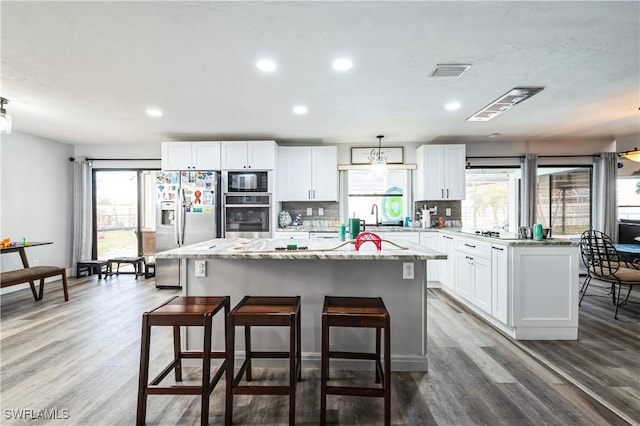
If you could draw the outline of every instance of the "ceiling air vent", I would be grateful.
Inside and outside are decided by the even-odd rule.
[[[471,64],[437,64],[434,70],[431,75],[433,77],[456,77],[460,76],[471,67]]]
[[[544,89],[544,87],[516,87],[511,90],[466,119],[466,121],[488,121],[497,116],[507,111],[517,104],[531,97]]]

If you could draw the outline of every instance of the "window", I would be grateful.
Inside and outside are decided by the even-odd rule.
[[[640,177],[632,176],[627,177],[619,177],[617,180],[617,191],[618,213],[618,218],[621,219],[640,220]]]
[[[536,223],[541,223],[544,228],[552,228],[552,237],[578,237],[586,230],[591,229],[591,167],[538,167],[538,186],[536,213]]]
[[[385,174],[378,175],[366,170],[349,170],[347,174],[348,196],[348,216],[365,220],[366,224],[375,224],[376,218],[374,204],[378,209],[378,221],[388,223],[401,221],[411,213],[409,196],[410,192],[409,183],[410,172],[406,170],[390,170]]]
[[[505,230],[517,233],[519,205],[519,193],[521,172],[519,168],[472,168],[466,170],[466,199],[462,201],[461,207],[462,211],[462,222],[463,226],[481,230]]]

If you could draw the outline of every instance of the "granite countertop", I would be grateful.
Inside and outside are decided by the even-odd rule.
[[[291,239],[217,239],[158,253],[154,256],[159,259],[237,259],[292,260],[422,260],[447,259],[447,255],[419,245],[403,241],[401,245],[404,249],[399,248],[388,242],[383,241],[381,251],[377,251],[373,243],[369,241],[361,247],[360,251],[355,251],[353,244],[349,244],[336,248],[341,242],[337,239],[306,239],[298,241],[309,248],[305,250],[276,250],[276,247],[285,247],[293,242]]]
[[[554,238],[545,239],[538,241],[531,239],[520,239],[517,234],[513,233],[503,232],[500,233],[502,238],[496,238],[481,236],[466,232],[460,228],[441,228],[437,231],[448,235],[467,238],[485,242],[511,246],[515,247],[532,246],[530,247],[541,246],[578,246],[579,241],[573,241],[568,239]]]

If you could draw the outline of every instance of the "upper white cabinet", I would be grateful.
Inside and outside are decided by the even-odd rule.
[[[275,141],[222,141],[222,151],[221,155],[222,161],[222,170],[228,170],[249,169],[272,170],[275,168],[277,147]]]
[[[455,145],[422,145],[417,150],[417,167],[416,200],[460,200],[465,199],[465,165],[466,159],[465,144]]]
[[[279,165],[278,169],[279,175],[279,201],[338,201],[337,147],[333,146],[310,147],[288,146],[282,146],[278,148]]]
[[[217,141],[207,141],[203,142],[162,142],[162,170],[221,170],[221,143]]]

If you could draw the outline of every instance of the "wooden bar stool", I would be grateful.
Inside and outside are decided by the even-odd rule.
[[[289,425],[295,425],[295,405],[296,381],[301,381],[301,334],[300,297],[279,297],[245,296],[231,312],[229,316],[229,330],[227,334],[227,380],[226,397],[225,424],[231,425],[233,418],[233,395],[289,395]],[[251,362],[253,358],[289,358],[289,386],[271,386],[239,385],[242,378],[245,373],[247,382],[252,381]],[[288,352],[261,351],[252,351],[251,346],[251,326],[284,326],[290,328],[290,348]],[[235,326],[245,326],[245,353],[246,358],[235,378],[234,377]]]
[[[381,298],[353,297],[339,297],[325,296],[322,318],[321,392],[321,426],[326,424],[327,395],[338,395],[376,397],[384,397],[384,424],[388,426],[391,422],[391,362],[390,339],[390,316]],[[365,387],[331,386],[327,385],[330,358],[370,360],[375,360],[375,383],[381,383],[381,387]],[[329,344],[330,327],[363,327],[376,329],[375,353],[346,352],[330,351]],[[381,363],[381,330],[384,330],[384,369]]]
[[[216,352],[211,352],[212,340],[212,318],[224,308],[225,334],[225,347],[227,338],[226,334],[228,329],[228,316],[230,309],[230,297],[182,297],[176,296],[149,312],[143,314],[137,415],[136,424],[141,425],[145,424],[147,399],[148,395],[168,394],[185,395],[201,395],[201,425],[207,425],[209,417],[209,404],[210,394],[226,370],[226,351]],[[166,367],[150,382],[148,381],[149,369],[150,335],[152,326],[173,326],[174,353],[175,359]],[[182,381],[182,360],[187,358],[202,358],[203,362],[202,381],[201,385],[183,386],[159,386],[160,382],[173,370],[175,371],[175,381]],[[181,352],[180,326],[204,326],[204,344],[202,352]],[[212,379],[210,379],[212,358],[224,360]]]

